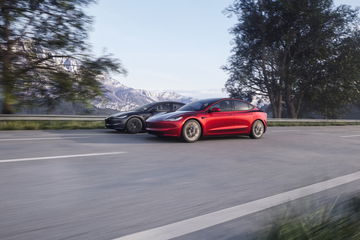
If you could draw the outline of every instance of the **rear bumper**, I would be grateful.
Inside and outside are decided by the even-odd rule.
[[[176,122],[170,122],[164,121],[162,122],[147,122],[146,125],[146,131],[150,134],[161,136],[165,136],[180,137],[181,135],[181,124],[180,124]]]

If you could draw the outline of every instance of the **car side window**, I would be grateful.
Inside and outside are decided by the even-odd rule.
[[[240,101],[234,100],[234,110],[237,111],[244,111],[249,110],[253,108],[250,104]]]
[[[159,104],[156,106],[156,110],[159,112],[170,112],[171,110],[171,103],[161,103],[163,104]]]
[[[231,100],[225,100],[223,101],[222,101],[212,106],[211,108],[219,108],[221,112],[225,112],[232,111],[234,110],[233,105]]]
[[[184,105],[176,103],[175,103],[171,104],[173,105],[172,111],[175,111]]]

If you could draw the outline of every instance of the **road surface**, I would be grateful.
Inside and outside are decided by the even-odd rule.
[[[242,137],[208,138],[192,144],[182,143],[175,139],[162,139],[147,134],[129,135],[106,130],[16,131],[0,131],[0,240],[80,239],[88,240],[95,239],[166,239],[172,237],[179,239],[245,239],[265,224],[271,214],[280,211],[281,207],[288,204],[299,205],[303,201],[313,201],[360,191],[360,126],[339,127],[271,127],[260,141]]]

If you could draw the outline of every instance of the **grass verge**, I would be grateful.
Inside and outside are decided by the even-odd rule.
[[[0,130],[47,130],[54,129],[52,130],[67,129],[95,129],[104,128],[104,122],[102,121],[69,121],[55,120],[49,121],[45,120],[39,121],[33,121],[35,120],[29,121],[24,120],[22,121],[12,120],[10,121],[0,121]]]
[[[274,221],[270,230],[264,235],[260,234],[260,237],[255,237],[255,239],[276,240],[360,240],[360,198],[356,195],[354,198],[341,203],[330,204],[306,214],[289,214],[285,217]]]

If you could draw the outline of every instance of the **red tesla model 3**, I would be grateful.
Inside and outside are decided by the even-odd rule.
[[[267,114],[254,106],[248,103],[238,99],[220,98],[213,98],[196,101],[183,106],[176,111],[171,113],[162,114],[151,117],[146,121],[146,129],[148,133],[160,136],[166,136],[181,137],[187,142],[196,142],[201,136],[222,135],[248,135],[252,138],[257,139],[262,137],[266,130],[267,126]]]

